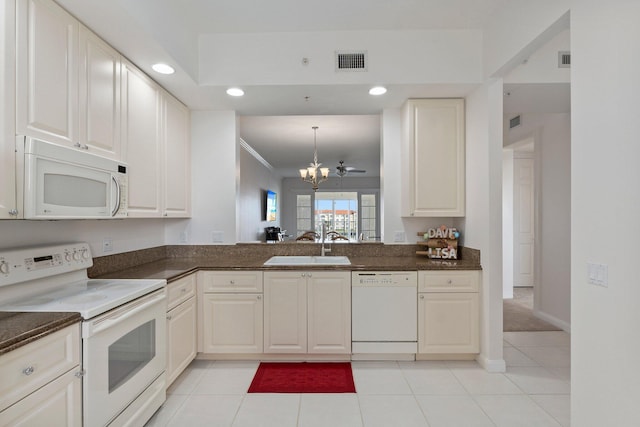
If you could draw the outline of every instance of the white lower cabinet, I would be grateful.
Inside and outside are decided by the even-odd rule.
[[[480,273],[476,271],[453,271],[449,272],[435,271],[419,271],[418,279],[418,354],[472,354],[479,353],[479,327],[480,323],[479,302],[479,287]]]
[[[264,322],[264,353],[350,354],[351,350],[351,285],[349,272],[325,271],[302,272],[298,271],[269,271],[264,273],[264,299],[265,305]]]
[[[202,301],[202,314],[201,319],[202,325],[201,342],[199,350],[204,353],[253,354],[263,352],[263,313],[262,272],[256,271],[200,271],[198,275],[198,286]]]
[[[196,292],[196,274],[192,274],[167,285],[167,293],[168,297],[167,306],[167,365],[166,369],[167,387],[174,381],[196,356],[197,352],[197,315]]]
[[[0,359],[0,425],[49,425],[82,426],[82,405],[80,363],[80,324],[74,324],[3,355]]]

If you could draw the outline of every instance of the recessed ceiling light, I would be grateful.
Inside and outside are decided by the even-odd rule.
[[[153,65],[152,64],[152,69],[157,72],[163,74],[171,74],[175,73],[175,69],[169,65],[167,64],[161,63],[157,63]]]
[[[370,95],[381,95],[386,93],[387,91],[387,89],[385,87],[381,86],[377,86],[370,89],[369,92]]]
[[[236,97],[239,97],[244,95],[244,91],[242,89],[238,88],[228,88],[226,92],[228,95]]]

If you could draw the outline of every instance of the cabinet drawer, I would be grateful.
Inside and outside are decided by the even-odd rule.
[[[205,293],[260,293],[263,291],[262,272],[258,271],[200,271],[198,280],[202,280],[202,288]]]
[[[80,324],[75,324],[23,346],[0,357],[0,406],[1,411],[29,394],[80,364]]]
[[[170,310],[185,301],[194,296],[196,292],[196,274],[192,274],[188,276],[171,283],[167,285],[167,310]]]
[[[479,292],[479,271],[418,271],[418,292]]]

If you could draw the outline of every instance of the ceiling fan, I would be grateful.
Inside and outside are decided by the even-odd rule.
[[[348,174],[351,173],[366,173],[366,170],[358,169],[352,166],[346,166],[344,165],[344,161],[340,160],[339,164],[336,168],[336,174],[341,177],[343,177]]]

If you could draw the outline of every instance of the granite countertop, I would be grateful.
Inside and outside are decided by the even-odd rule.
[[[96,276],[100,278],[139,279],[166,279],[169,283],[200,269],[205,270],[315,270],[358,271],[400,271],[423,270],[481,270],[481,266],[476,261],[468,260],[436,260],[418,256],[410,257],[384,256],[356,257],[350,256],[351,265],[286,266],[274,266],[266,267],[262,264],[271,257],[231,257],[220,256],[214,257],[167,258],[137,266]]]
[[[8,352],[68,326],[81,321],[80,313],[52,313],[48,312],[34,313],[10,312],[0,312],[0,355]]]

